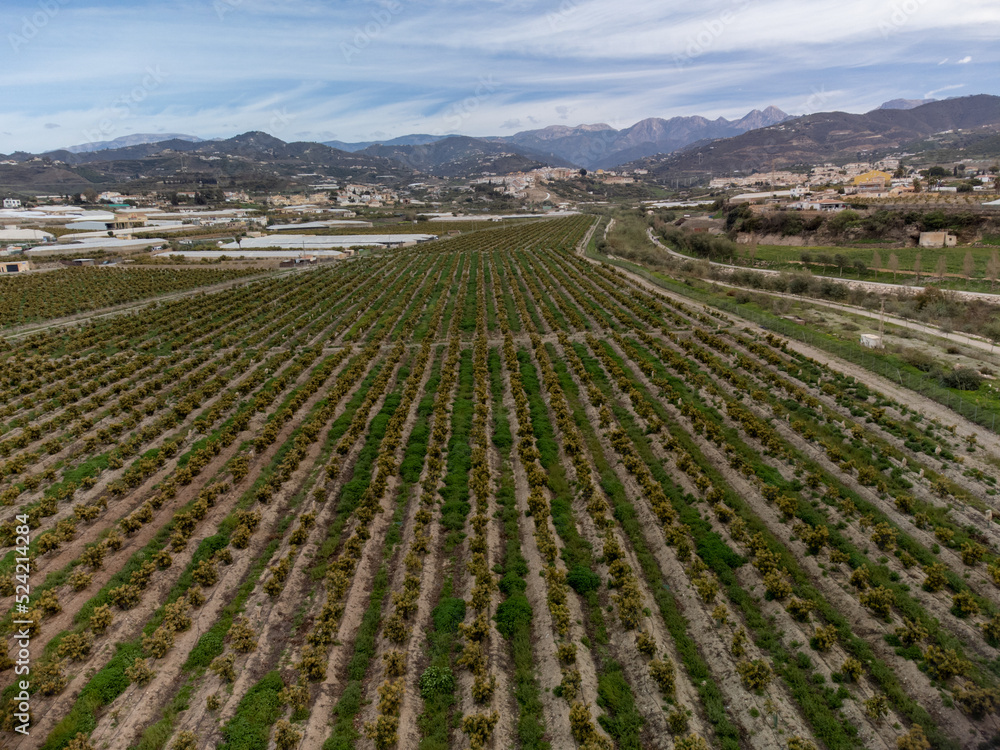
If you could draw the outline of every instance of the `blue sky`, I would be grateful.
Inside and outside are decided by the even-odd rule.
[[[4,0],[0,12],[0,152],[38,151],[139,133],[187,133],[211,139],[261,129],[285,140],[376,140],[417,132],[501,135],[549,125],[605,122],[621,129],[643,118],[698,114],[733,118],[772,104],[794,115],[827,110],[868,111],[888,99],[1000,94],[1000,4],[992,0],[840,0],[823,4],[798,0],[706,0],[702,2],[577,0],[378,0],[347,2],[308,0]]]

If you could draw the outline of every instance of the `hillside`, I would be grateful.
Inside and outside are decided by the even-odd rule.
[[[197,142],[176,139],[158,143],[147,143],[94,152],[74,153],[64,150],[41,155],[18,153],[4,159],[19,162],[15,165],[0,165],[0,189],[53,192],[128,185],[130,189],[154,189],[168,185],[175,188],[209,185],[236,186],[253,189],[273,189],[285,186],[298,174],[309,173],[342,180],[400,182],[411,178],[414,171],[398,163],[371,154],[352,154],[317,143],[305,142],[287,143],[262,132],[250,132],[226,140]]]
[[[453,136],[430,143],[413,145],[392,145],[384,144],[370,146],[357,153],[369,156],[394,160],[417,171],[437,176],[447,177],[472,176],[489,173],[504,174],[529,170],[548,165],[555,166],[572,166],[568,161],[538,153],[504,143],[462,136]]]
[[[642,159],[629,166],[646,168],[659,181],[694,177],[706,179],[710,176],[738,172],[746,173],[806,163],[845,162],[882,156],[908,144],[945,131],[966,131],[993,132],[1000,129],[1000,96],[979,95],[934,102],[910,109],[879,109],[860,115],[841,112],[816,113],[725,139],[700,142],[673,154]]]

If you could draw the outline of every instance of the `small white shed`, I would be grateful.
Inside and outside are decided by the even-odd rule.
[[[879,349],[883,348],[882,336],[875,334],[861,334],[859,343],[865,348],[874,349]]]

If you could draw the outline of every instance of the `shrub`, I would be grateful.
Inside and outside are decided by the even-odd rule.
[[[557,645],[557,655],[560,662],[567,664],[571,664],[575,662],[577,649],[575,644],[569,643],[561,643]]]
[[[531,606],[523,593],[516,592],[499,605],[495,617],[498,631],[507,639],[511,639],[519,627],[530,625],[533,614]]]
[[[455,688],[455,681],[453,673],[448,667],[428,666],[420,676],[418,684],[422,697],[427,701],[437,695],[452,693]]]
[[[674,746],[675,750],[711,750],[706,740],[695,733],[676,742]]]
[[[769,665],[761,659],[750,661],[744,660],[737,663],[737,670],[745,686],[751,690],[762,690],[766,688],[773,677],[773,673]]]
[[[768,598],[780,601],[792,594],[792,586],[779,571],[773,571],[764,576],[764,583]]]
[[[66,750],[94,750],[93,746],[89,741],[89,739],[85,733],[79,732],[66,746]]]
[[[943,649],[935,645],[929,645],[923,655],[929,673],[934,679],[946,680],[953,676],[962,675],[965,671],[966,665],[954,649]]]
[[[876,695],[871,698],[864,701],[865,714],[876,721],[889,714],[889,705],[888,700],[885,695]]]
[[[943,380],[945,385],[951,388],[966,391],[978,391],[982,383],[983,379],[982,375],[975,370],[963,367],[955,369],[945,375]]]
[[[393,650],[384,653],[382,657],[385,667],[386,675],[393,677],[405,675],[407,656],[405,652]]]
[[[882,585],[861,593],[859,597],[861,604],[869,609],[877,616],[887,620],[891,619],[891,610],[894,599],[891,591]]]
[[[931,744],[927,739],[920,725],[914,725],[907,734],[897,738],[897,750],[931,750]]]
[[[1000,614],[996,614],[991,620],[981,624],[985,638],[990,645],[996,646],[1000,641]]]
[[[94,638],[93,634],[88,632],[81,633],[71,633],[64,637],[60,644],[57,652],[60,657],[67,658],[73,661],[79,661],[86,657],[90,652]]]
[[[954,691],[954,696],[962,711],[978,719],[995,712],[997,706],[1000,701],[1000,697],[994,689],[978,686],[974,683],[967,681]]]
[[[141,592],[139,588],[132,584],[123,584],[109,591],[109,597],[113,603],[122,609],[128,609],[134,606],[139,602]]]
[[[302,734],[300,730],[284,719],[279,719],[275,725],[275,740],[278,750],[291,750],[297,746],[302,738]]]
[[[656,643],[654,638],[649,634],[645,632],[638,633],[636,640],[636,646],[638,651],[644,655],[650,657],[654,656],[656,652]]]
[[[111,624],[114,616],[111,608],[107,605],[97,605],[94,609],[91,615],[89,624],[92,630],[98,634],[103,634]]]
[[[143,635],[142,640],[143,650],[150,654],[154,658],[162,658],[173,647],[175,639],[175,634],[172,628],[161,625],[150,635]]]
[[[149,665],[146,659],[142,658],[136,658],[132,665],[126,668],[125,673],[129,680],[144,686],[155,677],[156,673]]]
[[[185,596],[163,607],[165,612],[163,621],[164,625],[177,632],[183,632],[190,628],[193,623],[188,613],[192,607]]]
[[[676,669],[671,659],[657,660],[653,659],[649,664],[649,671],[651,676],[657,684],[661,692],[665,697],[672,698],[675,692],[676,674]]]
[[[247,617],[240,615],[233,623],[229,633],[230,640],[233,648],[237,651],[243,653],[248,653],[254,651],[257,647],[258,642],[256,633],[250,625]]]
[[[45,590],[38,598],[35,603],[36,607],[40,608],[43,613],[47,616],[61,612],[62,608],[54,591],[50,590]]]
[[[308,645],[303,650],[302,655],[302,659],[298,666],[300,673],[307,679],[313,681],[319,681],[325,679],[327,664],[327,655],[325,650],[318,646]]]
[[[809,615],[813,607],[812,601],[800,599],[796,597],[790,601],[786,608],[795,620],[806,623],[809,619]]]
[[[863,665],[861,661],[853,657],[849,657],[842,663],[840,670],[843,675],[850,681],[857,682],[863,673]]]
[[[947,578],[945,574],[947,569],[942,563],[934,563],[923,567],[926,576],[922,585],[924,589],[929,592],[935,592],[944,588],[947,584]]]
[[[94,576],[90,573],[86,573],[82,570],[78,569],[69,577],[69,582],[75,591],[81,591],[87,588],[91,583]]]
[[[377,750],[387,750],[395,746],[398,741],[398,727],[399,719],[395,716],[379,715],[374,722],[369,722],[365,724],[364,729],[365,736],[372,740]]]
[[[33,669],[34,677],[33,682],[38,692],[44,696],[54,695],[60,693],[69,681],[62,672],[63,660],[53,659]]]
[[[980,607],[975,597],[967,591],[963,591],[956,594],[952,597],[952,606],[951,611],[956,617],[963,618],[975,615],[979,613]]]
[[[495,726],[499,719],[499,713],[494,711],[490,714],[473,714],[464,717],[462,721],[462,730],[469,739],[471,750],[482,750],[488,742]]]
[[[195,567],[192,574],[195,581],[200,585],[206,588],[215,584],[218,580],[218,575],[215,564],[211,561],[207,560],[201,560]]]
[[[730,650],[733,656],[740,657],[744,655],[746,651],[747,636],[745,631],[742,627],[734,633],[731,643]]]
[[[965,542],[961,548],[961,558],[963,563],[968,566],[974,566],[983,559],[986,550],[980,545],[974,542]]]
[[[689,717],[688,713],[680,708],[676,708],[668,714],[667,719],[668,728],[674,736],[680,735],[687,731],[689,724]]]
[[[209,670],[213,672],[226,682],[232,682],[236,679],[235,667],[234,669],[235,658],[233,654],[216,657],[209,666]]]
[[[476,674],[472,689],[473,697],[476,703],[482,704],[490,700],[496,688],[496,679],[494,675],[490,675]]]
[[[595,591],[600,588],[601,581],[599,576],[591,570],[580,565],[576,565],[569,572],[566,580],[569,586],[573,588],[577,593],[583,595],[591,591]]]
[[[918,643],[928,636],[928,631],[914,620],[906,619],[903,625],[895,629],[894,633],[899,639],[902,644],[907,647]]]
[[[894,548],[896,544],[896,532],[888,523],[880,522],[874,528],[871,537],[872,542],[880,549],[885,550],[890,550]]]
[[[194,732],[188,731],[181,731],[176,737],[174,741],[170,746],[170,750],[198,750],[198,739]]]
[[[279,703],[290,706],[294,712],[304,711],[309,706],[310,695],[308,687],[301,683],[287,686],[280,691],[278,697]]]
[[[823,627],[817,627],[812,638],[810,640],[810,644],[813,649],[820,651],[826,651],[833,647],[837,640],[837,627],[831,624]]]

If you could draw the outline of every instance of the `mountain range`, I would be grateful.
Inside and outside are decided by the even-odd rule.
[[[88,188],[126,187],[130,190],[190,189],[205,186],[231,186],[254,190],[280,190],[296,182],[317,182],[325,178],[348,181],[401,183],[415,178],[416,172],[401,163],[372,155],[347,153],[315,142],[286,142],[262,132],[249,132],[229,139],[197,142],[175,139],[154,143],[142,143],[115,149],[75,153],[63,150],[37,155],[20,152],[1,158],[0,171],[0,190],[67,193]]]
[[[738,120],[731,121],[721,117],[712,120],[699,116],[674,117],[669,119],[649,118],[621,130],[603,123],[572,126],[555,125],[539,129],[522,131],[510,136],[494,136],[475,139],[479,141],[505,145],[530,158],[539,159],[554,166],[570,165],[590,169],[608,169],[633,160],[660,153],[668,153],[697,141],[727,137],[788,120],[790,116],[772,105],[764,110],[754,110]],[[426,152],[405,147],[426,147],[457,137],[453,135],[443,136],[412,134],[382,142],[355,142],[329,141],[324,144],[346,151],[376,153],[393,158],[414,159],[413,167],[425,171],[424,156]]]
[[[456,177],[519,172],[543,166],[587,167],[612,166],[625,160],[666,152],[699,140],[720,137],[787,120],[788,116],[773,106],[733,121],[699,117],[649,118],[621,131],[606,125],[554,126],[503,137],[474,138],[460,135],[411,134],[382,143],[304,142],[287,143],[262,132],[250,132],[229,139],[203,140],[195,136],[179,134],[135,134],[104,142],[84,144],[41,154],[16,153],[0,158],[8,164],[0,165],[0,189],[31,192],[61,192],[129,185],[129,189],[158,189],[176,185],[178,189],[209,185],[240,186],[255,189],[281,189],[303,174],[308,179],[333,178],[338,180],[400,182],[422,175]]]
[[[806,164],[868,160],[912,146],[918,153],[934,149],[938,140],[952,150],[970,142],[984,150],[1000,130],[1000,96],[980,95],[922,103],[918,100],[895,100],[865,114],[827,112],[792,118],[773,106],[733,121],[698,117],[649,118],[621,131],[605,124],[548,127],[504,137],[481,138],[416,134],[381,143],[331,145],[312,142],[285,142],[263,132],[250,132],[229,139],[205,141],[184,134],[161,141],[158,136],[137,134],[101,144],[74,147],[37,155],[20,152],[0,158],[0,190],[45,193],[128,186],[129,190],[189,189],[200,186],[231,186],[254,190],[274,190],[329,178],[342,181],[402,184],[424,176],[467,177],[523,171],[544,165],[595,168],[623,165],[628,169],[644,168],[660,182],[703,181],[709,175],[741,174]]]
[[[754,172],[827,162],[841,163],[873,160],[894,152],[906,151],[907,146],[960,130],[968,136],[994,135],[1000,128],[1000,97],[991,95],[975,95],[931,102],[910,108],[881,108],[862,114],[827,112],[808,115],[720,140],[699,142],[672,153],[643,158],[629,164],[629,168],[646,168],[654,178],[665,182],[703,180],[709,175],[750,174]]]

